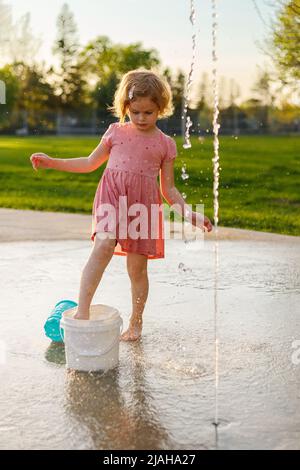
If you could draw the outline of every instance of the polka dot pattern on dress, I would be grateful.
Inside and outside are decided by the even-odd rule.
[[[96,215],[98,207],[103,203],[112,203],[118,210],[119,196],[126,194],[128,198],[128,207],[132,204],[142,203],[148,206],[153,203],[162,204],[160,190],[157,179],[163,160],[176,157],[176,146],[174,141],[168,136],[158,129],[153,135],[138,133],[131,123],[113,123],[102,137],[110,150],[108,162],[105,171],[105,176],[96,192],[93,210],[93,223],[96,228],[98,221]],[[114,254],[126,256],[127,252],[140,253],[151,259],[164,258],[164,247],[163,216],[160,212],[156,235],[156,239],[150,238],[133,240],[128,236],[117,244]],[[130,223],[132,216],[129,216],[128,222]]]

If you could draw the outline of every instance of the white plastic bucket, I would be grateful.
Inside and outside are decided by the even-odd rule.
[[[117,309],[106,305],[99,304],[90,306],[90,320],[78,320],[73,318],[76,312],[77,307],[65,311],[60,322],[61,326],[64,330],[64,336],[66,359],[66,367],[72,369],[87,371],[107,370],[113,368],[118,364],[119,356],[119,342],[120,332],[123,322]]]

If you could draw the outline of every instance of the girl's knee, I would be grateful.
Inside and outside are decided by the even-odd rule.
[[[94,242],[94,252],[98,255],[108,256],[113,254],[116,243],[116,239],[110,238],[103,238],[96,236]]]

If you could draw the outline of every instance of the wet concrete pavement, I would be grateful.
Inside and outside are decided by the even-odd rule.
[[[0,350],[1,401],[0,402],[0,449],[296,449],[300,448],[300,329],[299,307],[300,241],[294,236],[277,242],[271,237],[263,241],[249,240],[191,241],[167,240],[165,260],[149,260],[150,291],[144,314],[144,332],[142,341],[132,344],[120,343],[120,366],[111,372],[90,374],[65,370],[64,347],[50,343],[43,333],[44,321],[56,303],[63,298],[77,301],[80,276],[91,249],[90,240],[54,241],[20,241],[0,244],[1,281]],[[126,270],[126,258],[115,256],[108,267],[92,303],[102,303],[119,308],[126,327],[131,309],[130,285]],[[218,420],[217,432],[213,423]]]

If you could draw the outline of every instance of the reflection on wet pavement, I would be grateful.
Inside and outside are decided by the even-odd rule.
[[[80,275],[91,249],[89,242],[74,241],[7,243],[0,244],[1,289],[2,297],[0,317],[1,326],[0,343],[1,402],[0,449],[216,449],[253,448],[298,449],[300,440],[300,365],[292,361],[293,341],[300,340],[299,304],[300,244],[246,241],[219,241],[218,313],[219,366],[218,411],[219,421],[217,442],[213,424],[215,413],[214,308],[215,282],[213,241],[184,243],[179,240],[168,240],[165,260],[153,260],[149,265],[150,292],[144,315],[144,333],[141,343],[120,343],[120,362],[117,368],[106,373],[83,373],[65,369],[64,345],[52,343],[44,337],[43,323],[57,301],[64,299],[77,300]],[[106,271],[93,301],[113,306],[119,309],[126,325],[129,319],[131,304],[130,284],[126,270],[126,258],[114,257]]]

